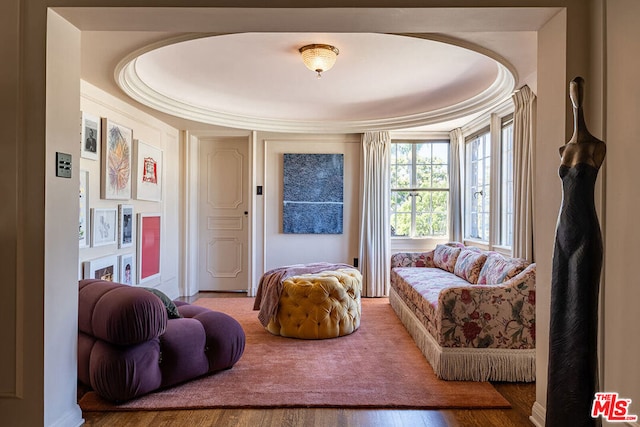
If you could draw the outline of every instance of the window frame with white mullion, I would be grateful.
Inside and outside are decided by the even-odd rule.
[[[497,246],[506,250],[511,250],[513,246],[514,204],[514,165],[513,118],[513,113],[506,116],[500,117],[499,136],[500,164],[500,211],[499,234],[496,239]],[[505,137],[509,137],[509,142],[505,141]],[[507,129],[507,134],[504,133]]]
[[[463,130],[465,137],[464,174],[465,178],[463,200],[463,239],[465,243],[500,252],[507,255],[512,254],[512,245],[507,244],[503,239],[507,219],[505,215],[505,190],[504,185],[508,186],[511,182],[511,190],[513,193],[513,176],[514,170],[513,157],[513,139],[511,130],[511,147],[507,154],[511,156],[511,162],[505,165],[511,167],[511,175],[510,180],[505,180],[504,172],[505,164],[503,149],[503,129],[513,124],[513,106],[512,102],[506,102],[491,113],[477,118]],[[473,173],[472,164],[472,143],[480,136],[487,137],[488,134],[489,151],[491,159],[489,165],[489,212],[489,229],[485,236],[471,236],[471,221],[473,197],[471,187]],[[510,198],[511,204],[506,215],[511,214],[511,237],[513,233],[513,216],[514,210],[512,193]]]
[[[465,138],[465,175],[466,179],[465,186],[465,202],[464,241],[486,245],[490,244],[492,226],[491,225],[491,170],[491,136],[490,127],[488,126]],[[485,222],[489,221],[488,227],[485,232]],[[488,161],[489,174],[485,173]],[[474,145],[478,146],[474,157]],[[478,173],[482,167],[483,174]]]
[[[408,234],[391,234],[392,240],[411,239],[446,239],[449,231],[448,226],[450,211],[449,201],[450,183],[450,141],[444,138],[430,139],[417,138],[408,140],[404,139],[392,139],[391,168],[397,168],[391,171],[391,194],[392,206],[390,206],[390,221],[393,231],[398,224],[394,221],[394,215],[403,214],[410,214],[410,225]],[[396,201],[394,194],[407,194],[411,199],[411,212],[393,211]],[[410,174],[409,185],[405,187],[394,186],[394,176],[398,176],[398,166],[410,167]],[[420,215],[429,215],[429,227],[432,234],[424,235],[418,235],[418,226],[417,222]],[[398,163],[397,148],[401,144],[412,146],[408,163]],[[433,198],[436,193],[444,193],[446,204],[446,213],[434,211]],[[434,149],[433,144],[442,144],[447,146],[445,163],[435,162]],[[430,169],[429,177],[431,181],[428,186],[419,186],[418,169],[422,165]],[[433,187],[436,167],[444,168],[446,183],[445,187]],[[418,153],[419,145],[428,144],[430,149],[429,163],[420,163]],[[418,211],[418,198],[428,195],[429,211]],[[434,226],[436,219],[443,224],[444,233],[434,234]],[[396,163],[392,162],[395,157]],[[440,173],[444,172],[441,168]]]
[[[492,164],[490,169],[491,179],[491,191],[492,193],[490,203],[491,207],[490,218],[490,238],[489,243],[493,250],[500,245],[501,223],[501,216],[502,212],[501,207],[502,182],[501,175],[502,160],[501,153],[501,117],[493,112],[490,117],[490,145]]]

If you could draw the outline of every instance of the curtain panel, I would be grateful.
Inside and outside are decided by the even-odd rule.
[[[463,207],[462,190],[464,186],[463,168],[461,166],[463,163],[464,136],[461,128],[456,128],[450,132],[450,158],[449,162],[450,166],[449,199],[449,240],[452,241],[462,242],[463,238],[463,230],[462,217]]]
[[[535,262],[533,237],[534,199],[534,184],[533,145],[535,138],[536,116],[536,96],[526,84],[520,90],[513,94],[512,98],[515,105],[513,131],[514,169],[514,217],[513,256],[526,259],[531,262]]]
[[[390,203],[390,137],[388,132],[365,132],[362,138],[361,163],[361,221],[359,250],[360,268],[363,279],[363,286],[362,297],[380,297],[388,295],[390,270],[390,221],[389,217]]]

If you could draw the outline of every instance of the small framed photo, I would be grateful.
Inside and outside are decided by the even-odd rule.
[[[84,279],[97,279],[115,282],[118,278],[118,258],[116,255],[112,255],[84,262]]]
[[[133,246],[134,220],[134,207],[131,205],[120,204],[118,207],[118,248],[125,248]]]
[[[90,220],[89,197],[89,172],[81,169],[79,177],[79,228],[78,232],[79,244],[79,248],[85,248],[90,246]]]
[[[117,240],[117,209],[113,208],[91,208],[92,236],[92,246],[94,247],[115,244]]]
[[[119,283],[130,285],[135,285],[135,255],[132,253],[128,253],[120,256],[119,259]]]
[[[139,213],[137,227],[138,281],[139,285],[157,278],[160,277],[161,249],[161,215],[158,213]]]
[[[92,160],[98,160],[100,152],[100,118],[94,115],[83,112],[81,114],[81,157]]]
[[[101,198],[105,199],[126,200],[131,199],[131,170],[132,148],[132,130],[107,119],[102,120],[103,127],[102,131],[103,135],[101,167]]]
[[[158,202],[162,200],[162,180],[163,154],[162,150],[156,147],[136,139],[135,150],[135,160],[136,170],[134,184],[134,197],[139,200],[156,201]]]

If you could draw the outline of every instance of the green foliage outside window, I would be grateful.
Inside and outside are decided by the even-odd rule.
[[[393,143],[391,151],[391,236],[419,237],[442,236],[447,235],[449,186],[449,142],[436,142],[406,143]]]

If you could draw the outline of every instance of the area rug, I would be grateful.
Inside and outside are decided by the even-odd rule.
[[[165,410],[176,409],[306,407],[424,409],[467,408],[510,408],[508,401],[487,382],[463,382],[439,380],[396,316],[386,298],[362,299],[361,327],[351,335],[327,340],[305,340],[286,338],[272,335],[263,328],[257,318],[257,311],[252,310],[254,298],[200,298],[195,304],[226,313],[237,319],[244,328],[247,339],[244,355],[232,369],[211,375],[147,395],[122,404],[113,404],[102,399],[94,392],[86,393],[79,402],[81,409],[87,411]]]

